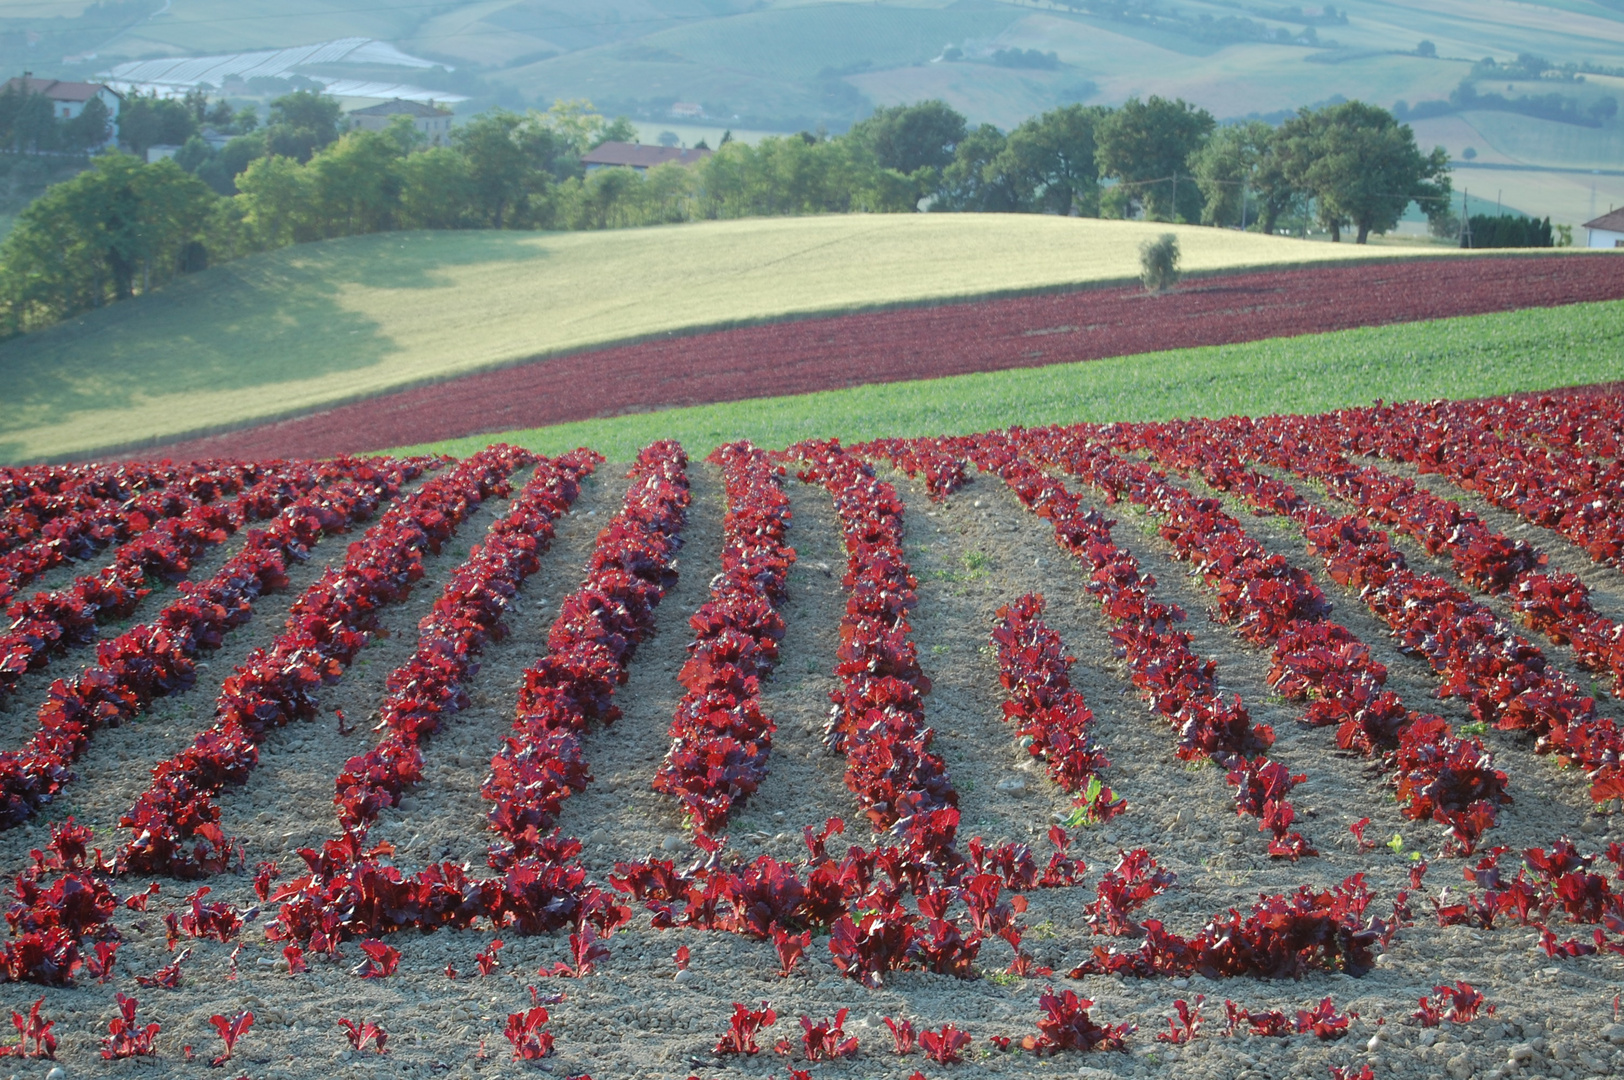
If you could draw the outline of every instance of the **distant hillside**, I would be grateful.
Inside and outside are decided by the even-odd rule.
[[[232,427],[547,354],[683,331],[787,317],[1132,279],[1137,272],[1139,244],[1168,226],[1044,216],[951,214],[777,218],[605,232],[550,234],[460,231],[380,234],[299,246],[238,260],[177,281],[165,289],[0,345],[0,377],[7,389],[7,408],[0,413],[0,460],[32,459]],[[1195,227],[1179,227],[1185,267],[1193,272],[1377,257],[1383,251]]]
[[[0,66],[84,77],[131,59],[304,45],[344,38],[373,38],[446,66],[428,71],[355,63],[324,64],[291,74],[381,85],[404,82],[466,98],[463,114],[499,104],[520,109],[580,96],[637,120],[644,139],[717,140],[723,131],[842,130],[877,106],[941,96],[974,120],[1010,127],[1033,114],[1069,101],[1119,103],[1131,95],[1183,96],[1223,118],[1278,117],[1299,106],[1348,97],[1416,109],[1423,139],[1436,139],[1459,161],[1461,185],[1508,206],[1575,224],[1624,201],[1623,111],[1597,118],[1598,98],[1624,99],[1624,4],[1613,0],[1347,1],[1334,5],[1255,0],[714,0],[454,0],[435,5],[356,5],[345,0],[245,0],[224,8],[215,0],[41,0],[0,5]],[[1517,73],[1518,54],[1533,54],[1572,73],[1563,79]],[[1464,80],[1487,108],[1449,107]]]

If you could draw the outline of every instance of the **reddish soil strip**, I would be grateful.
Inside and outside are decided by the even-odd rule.
[[[1112,357],[1184,347],[1218,345],[1402,322],[1624,298],[1624,258],[1574,255],[1461,260],[1433,259],[1223,276],[1192,281],[1173,294],[1153,298],[1136,289],[1106,289],[791,321],[581,352],[398,392],[302,417],[143,451],[143,458],[322,456],[657,409]]]

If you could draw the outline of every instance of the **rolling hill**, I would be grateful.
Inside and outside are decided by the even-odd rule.
[[[1011,127],[1032,114],[1069,102],[1116,104],[1133,95],[1183,96],[1226,119],[1279,116],[1302,105],[1355,97],[1385,106],[1445,101],[1463,81],[1508,99],[1560,97],[1586,108],[1601,97],[1624,97],[1624,6],[1605,0],[1422,0],[1408,4],[1363,0],[1314,7],[1262,0],[1153,0],[1123,6],[1092,0],[582,0],[455,0],[433,5],[358,6],[342,0],[249,1],[223,9],[215,0],[126,0],[102,5],[0,1],[0,63],[70,77],[95,75],[123,60],[271,48],[372,37],[446,66],[428,72],[368,64],[325,64],[295,74],[389,84],[403,80],[468,99],[457,107],[466,114],[491,106],[544,107],[558,98],[584,98],[636,120],[644,139],[717,140],[725,129],[754,133],[844,128],[877,106],[940,96],[979,123]],[[1461,185],[1492,192],[1505,206],[1575,225],[1624,201],[1617,149],[1624,122],[1525,115],[1512,111],[1459,111],[1420,124],[1423,143],[1444,145],[1459,161]],[[1486,56],[1507,64],[1525,52],[1571,68],[1569,77],[1500,81],[1472,65]]]
[[[299,246],[218,266],[142,299],[105,308],[0,347],[0,376],[7,384],[8,407],[0,418],[0,459],[36,459],[225,429],[558,352],[695,330],[797,316],[1121,281],[1137,274],[1137,246],[1166,226],[1021,215],[858,215],[711,223],[603,233],[531,234],[504,232],[389,233]],[[1186,270],[1197,272],[1404,255],[1406,248],[1368,249],[1186,226],[1178,230]]]

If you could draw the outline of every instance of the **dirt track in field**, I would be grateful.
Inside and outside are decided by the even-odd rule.
[[[1561,256],[1423,260],[1227,275],[1190,281],[1173,294],[1153,298],[1136,289],[1093,289],[1060,294],[792,321],[565,355],[374,398],[307,416],[139,451],[138,458],[259,457],[318,457],[658,409],[1104,358],[1185,347],[1217,345],[1353,328],[1624,297],[1624,258]]]
[[[225,1077],[516,1077],[541,1073],[511,1062],[500,1031],[507,1014],[529,1006],[528,984],[568,994],[549,1026],[559,1040],[550,1075],[607,1078],[765,1077],[808,1065],[771,1053],[739,1061],[709,1054],[734,1002],[771,1001],[782,1017],[764,1040],[799,1039],[802,1013],[818,1020],[846,1007],[862,1053],[852,1061],[809,1066],[817,1078],[931,1076],[1326,1077],[1328,1066],[1377,1061],[1379,1077],[1488,1077],[1518,1043],[1538,1047],[1522,1078],[1619,1075],[1624,1055],[1599,1039],[1624,980],[1621,957],[1555,962],[1530,949],[1528,929],[1437,929],[1419,897],[1416,922],[1366,978],[1315,974],[1298,983],[1251,980],[1012,979],[999,975],[1011,954],[997,939],[982,947],[980,980],[897,972],[876,992],[837,977],[820,938],[791,979],[778,979],[771,945],[721,933],[653,932],[643,912],[609,942],[612,958],[586,980],[540,979],[536,967],[565,958],[563,936],[505,937],[501,971],[481,979],[472,959],[495,936],[487,930],[400,936],[400,973],[382,981],[350,976],[358,951],[295,978],[276,966],[281,952],[250,925],[232,979],[231,946],[197,941],[180,991],[137,990],[133,978],[167,961],[162,920],[195,885],[166,880],[144,916],[120,909],[114,920],[127,939],[114,982],[54,991],[8,985],[1,1000],[13,1006],[43,994],[68,1077],[204,1075],[181,1061],[181,1045],[218,1053],[208,1016],[250,1007],[258,1018]],[[1047,594],[1047,620],[1065,639],[1111,765],[1104,776],[1131,808],[1107,827],[1077,831],[1090,886],[1125,847],[1146,846],[1180,881],[1146,912],[1189,934],[1214,913],[1307,882],[1323,887],[1363,871],[1385,905],[1407,876],[1409,851],[1437,849],[1436,831],[1401,820],[1367,761],[1335,754],[1331,731],[1298,728],[1295,709],[1268,693],[1266,655],[1203,616],[1213,597],[1137,512],[1115,506],[1116,536],[1158,580],[1160,596],[1186,607],[1195,650],[1218,661],[1218,678],[1279,734],[1275,756],[1309,778],[1292,797],[1321,856],[1295,864],[1269,860],[1255,822],[1237,817],[1221,773],[1177,761],[1172,730],[1133,694],[1081,572],[995,477],[981,476],[944,503],[930,503],[920,485],[886,470],[907,503],[906,549],[921,595],[911,621],[932,690],[925,710],[962,801],[962,837],[1028,841],[1044,860],[1048,824],[1069,802],[1020,752],[999,713],[1003,696],[987,637],[996,608],[1028,590]],[[842,784],[844,764],[820,744],[844,598],[844,552],[828,495],[791,479],[793,567],[780,665],[766,683],[764,709],[778,724],[769,779],[732,821],[730,846],[742,855],[798,856],[801,827],[839,814],[849,830],[831,849],[874,840]],[[679,861],[692,855],[672,802],[647,788],[665,743],[692,614],[719,562],[722,492],[715,468],[697,461],[679,576],[616,697],[626,715],[584,740],[595,783],[566,804],[561,825],[585,841],[584,864],[600,882],[618,859],[645,856],[676,836]],[[513,635],[488,649],[468,690],[474,702],[425,747],[425,779],[374,833],[399,845],[402,866],[462,857],[483,873],[485,764],[508,728],[521,670],[545,647],[546,629],[625,487],[622,467],[604,465],[590,481],[508,620]],[[341,682],[323,691],[320,719],[272,735],[252,781],[221,799],[227,829],[246,840],[248,865],[269,858],[297,874],[295,847],[331,833],[333,774],[366,744],[386,676],[413,648],[415,623],[504,502],[490,501],[425,566],[427,575]],[[28,827],[0,834],[0,873],[16,874],[52,822],[77,813],[109,848],[121,839],[115,819],[148,780],[147,770],[202,727],[229,669],[280,630],[287,605],[345,545],[335,537],[294,573],[295,589],[260,602],[254,621],[232,636],[192,691],[162,701],[141,721],[97,736],[67,797]],[[1525,848],[1586,827],[1586,850],[1624,839],[1617,817],[1592,816],[1581,786],[1514,739],[1489,736],[1516,798],[1489,842]],[[991,1051],[988,1036],[1033,1033],[1036,997],[1050,980],[1095,1000],[1098,1020],[1140,1024],[1128,1054],[1072,1055],[1050,1063]],[[1327,997],[1362,1014],[1345,1040],[1222,1038],[1223,1000],[1293,1012]],[[1091,889],[1033,891],[1026,942],[1039,961],[1064,972],[1099,942],[1085,928]],[[1399,654],[1356,597],[1316,574],[1341,620],[1367,641],[1411,706],[1463,721],[1463,709],[1430,698],[1435,682],[1425,664]],[[1499,1011],[1427,1045],[1406,1017],[1437,982],[1463,978],[1478,986]],[[969,1029],[975,1060],[955,1068],[891,1056],[882,1014]],[[159,1062],[144,1068],[97,1057],[116,990],[137,995],[143,1016],[162,1023]],[[1206,994],[1207,1036],[1177,1051],[1153,1040],[1176,999]],[[1582,563],[1609,615],[1624,612],[1624,580],[1545,533],[1538,542],[1567,565]],[[387,1057],[349,1053],[337,1017],[377,1019],[391,1035]],[[1264,546],[1315,572],[1295,530],[1237,513]],[[1402,833],[1407,853],[1357,853],[1346,825],[1368,814],[1374,839]],[[246,874],[212,879],[213,899],[256,905]],[[1434,859],[1427,892],[1461,885],[1461,860]],[[670,955],[683,943],[693,950],[692,982],[678,985]],[[37,702],[0,715],[9,741]],[[332,707],[343,707],[357,731],[340,737]],[[1365,1051],[1381,1017],[1386,1046]],[[44,1076],[32,1061],[14,1075]],[[1025,791],[999,791],[1013,777]]]

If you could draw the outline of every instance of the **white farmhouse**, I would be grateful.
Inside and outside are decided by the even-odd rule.
[[[415,130],[436,147],[448,142],[453,115],[453,110],[440,107],[436,103],[405,100],[398,97],[384,103],[350,111],[348,117],[351,128],[372,131],[385,131],[396,115],[404,115],[411,118]]]
[[[1618,209],[1584,224],[1588,232],[1588,248],[1624,249],[1624,209]]]
[[[73,119],[81,114],[89,100],[99,97],[107,108],[110,119],[116,119],[122,102],[122,96],[102,84],[33,78],[29,72],[22,77],[9,79],[3,89],[30,94],[39,94],[51,101],[54,115],[60,120]]]

